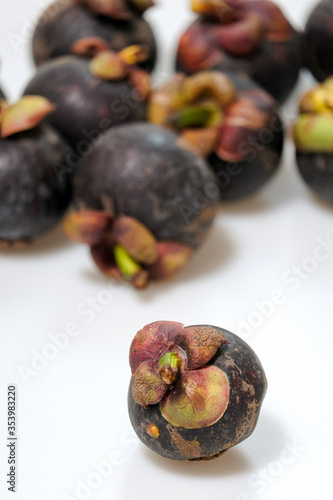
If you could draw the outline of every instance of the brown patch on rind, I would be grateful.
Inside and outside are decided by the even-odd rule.
[[[89,37],[82,38],[73,43],[70,49],[70,52],[76,55],[79,55],[87,57],[95,57],[99,53],[103,51],[110,50],[110,47],[107,41],[97,36],[91,36]]]
[[[25,248],[29,246],[31,243],[31,239],[27,238],[26,239],[10,240],[0,239],[0,250],[19,249]]]
[[[170,435],[172,444],[173,444],[184,458],[191,459],[195,458],[200,457],[201,451],[201,447],[199,442],[195,439],[191,441],[188,441],[183,438],[172,424],[167,424],[166,427]]]

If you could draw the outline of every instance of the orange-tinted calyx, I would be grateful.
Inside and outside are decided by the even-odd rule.
[[[56,106],[44,97],[33,95],[28,95],[23,97],[13,105],[10,105],[3,101],[0,107],[0,119],[1,137],[4,138],[15,134],[21,132],[32,129],[38,125],[44,118],[46,116],[56,108]]]

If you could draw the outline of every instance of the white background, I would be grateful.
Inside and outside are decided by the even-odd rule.
[[[326,254],[326,261],[311,260],[320,239],[333,238],[333,209],[313,198],[296,172],[292,145],[288,140],[283,165],[273,181],[256,197],[244,203],[222,208],[208,239],[186,270],[170,283],[156,284],[141,292],[109,282],[95,269],[86,248],[67,242],[60,229],[54,230],[24,251],[0,254],[1,337],[0,352],[0,498],[24,500],[58,500],[86,498],[108,500],[157,498],[161,500],[178,499],[190,494],[192,499],[237,500],[278,499],[307,500],[332,498],[331,478],[332,454],[332,298],[333,255]],[[128,349],[134,334],[147,323],[160,319],[180,321],[186,324],[207,323],[218,325],[242,335],[258,354],[266,371],[269,387],[257,428],[252,436],[217,460],[210,462],[175,462],[160,458],[148,450],[132,435],[126,405],[129,378]],[[1,82],[11,100],[15,100],[34,71],[29,57],[31,30],[43,3],[38,0],[1,2],[0,30]],[[192,18],[185,0],[159,0],[159,6],[146,14],[156,29],[164,59],[157,73],[159,80],[170,73],[175,40]],[[9,383],[17,383],[18,407],[18,480],[16,495],[6,491],[7,456],[6,441],[6,388]],[[74,322],[78,329],[67,345],[24,381],[20,373],[23,367],[32,367],[36,353],[48,352],[49,336],[73,327]],[[281,5],[297,27],[301,27],[313,2],[309,0],[281,1]],[[313,82],[305,73],[295,95],[283,109],[287,123],[292,123],[299,93]],[[260,316],[259,309],[277,288],[284,302],[274,306],[266,304],[269,317]],[[108,461],[109,467],[104,469],[106,477],[99,481],[95,466]],[[291,281],[294,266],[302,266],[303,279]],[[256,321],[258,326],[240,329],[241,321]],[[94,487],[89,490],[77,489],[80,480]],[[19,37],[19,44],[13,47],[13,33]]]

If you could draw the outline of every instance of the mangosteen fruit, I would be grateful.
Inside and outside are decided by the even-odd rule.
[[[277,103],[269,94],[247,78],[236,74],[213,71],[203,71],[190,76],[179,73],[170,81],[159,89],[154,90],[150,97],[148,111],[148,121],[158,125],[173,129],[179,133],[181,140],[198,153],[205,156],[214,173],[220,189],[220,197],[222,201],[235,201],[251,195],[264,186],[278,168],[282,152],[284,135],[283,128],[277,109]]]
[[[146,326],[137,333],[131,345],[129,358],[132,375],[128,396],[128,406],[131,423],[140,440],[149,448],[164,457],[177,460],[209,460],[219,456],[251,435],[255,428],[267,388],[267,381],[262,365],[253,350],[241,338],[222,328],[206,325],[198,325],[186,327],[181,323],[169,321],[157,321]]]
[[[154,35],[149,24],[141,15],[154,3],[150,0],[57,0],[48,7],[39,19],[33,36],[32,45],[33,56],[36,66],[40,65],[51,59],[70,54],[90,58],[102,49],[109,49],[118,52],[128,46],[136,44],[145,46],[149,52],[149,56],[139,64],[149,71],[153,70],[156,60],[156,44]]]
[[[333,204],[333,76],[321,83],[304,95],[300,103],[300,113],[294,127],[294,139],[296,147],[296,159],[299,171],[306,184],[319,198]]]
[[[71,195],[68,175],[64,175],[59,180],[56,167],[57,163],[62,163],[67,153],[66,142],[51,126],[39,123],[42,118],[55,107],[41,96],[26,96],[13,105],[0,105],[0,129],[1,133],[0,144],[0,246],[5,248],[25,244],[51,228],[60,220],[69,204]]]
[[[112,126],[132,121],[142,121],[146,119],[146,100],[150,90],[150,77],[147,72],[134,65],[137,61],[147,56],[144,49],[138,46],[131,46],[118,53],[111,51],[102,51],[89,61],[73,56],[66,56],[50,61],[39,68],[35,75],[24,90],[24,94],[36,94],[44,96],[56,105],[54,112],[48,115],[45,120],[60,131],[78,155],[83,156],[89,154],[93,144],[100,141],[103,131]]]
[[[181,37],[178,48],[176,65],[178,70],[191,74],[205,70],[231,71],[246,74],[261,85],[281,103],[288,97],[296,83],[303,63],[301,37],[295,30],[275,3],[267,0],[191,0],[192,8],[199,16]]]
[[[179,144],[177,133],[144,122],[119,126],[105,132],[103,140],[80,164],[73,177],[73,189],[74,211],[65,218],[64,229],[68,236],[76,241],[86,243],[90,246],[93,259],[102,272],[111,277],[128,279],[136,288],[144,288],[149,281],[170,278],[183,268],[193,253],[203,241],[216,213],[218,198],[218,190],[213,176],[204,160]]]
[[[333,0],[322,0],[313,9],[309,16],[305,27],[304,34],[305,53],[307,65],[315,78],[321,82],[333,74],[333,60],[332,56],[333,36]]]

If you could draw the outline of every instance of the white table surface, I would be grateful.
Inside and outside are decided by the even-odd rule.
[[[1,309],[0,360],[0,498],[23,500],[60,500],[85,498],[108,500],[157,498],[161,500],[179,499],[191,495],[192,500],[207,498],[221,500],[327,500],[332,498],[332,385],[333,251],[320,261],[315,257],[317,246],[333,237],[333,209],[315,200],[296,172],[292,144],[287,140],[283,165],[273,181],[256,197],[243,203],[222,208],[206,242],[186,269],[170,283],[156,284],[141,292],[109,282],[95,268],[85,247],[69,243],[58,228],[41,238],[26,251],[0,254],[0,305]],[[147,323],[162,319],[179,321],[185,324],[208,323],[226,328],[243,336],[259,355],[268,377],[269,387],[257,428],[252,436],[217,460],[210,462],[176,462],[163,459],[145,448],[132,433],[126,403],[129,378],[128,349],[134,334]],[[29,55],[31,30],[44,2],[38,0],[1,2],[0,31],[1,83],[11,100],[15,100],[34,70]],[[147,14],[159,36],[163,61],[156,74],[161,80],[170,72],[175,39],[192,18],[185,0],[158,0],[159,6]],[[6,405],[7,385],[16,383],[18,397],[17,494],[7,492]],[[22,371],[33,366],[35,356],[53,342],[50,335],[77,327],[76,335],[48,361],[24,377]],[[280,4],[297,26],[301,27],[313,2],[309,0],[280,0]],[[311,76],[304,74],[294,96],[283,109],[288,124],[294,119],[298,95],[312,84]],[[283,301],[269,310],[266,318],[257,313],[277,288]],[[109,462],[103,479],[95,473],[102,462]],[[256,320],[257,326],[245,329],[239,325]],[[295,265],[303,270],[302,278],[295,279]],[[18,45],[13,47],[13,34],[17,35]],[[90,489],[81,487],[83,483],[92,485]]]

